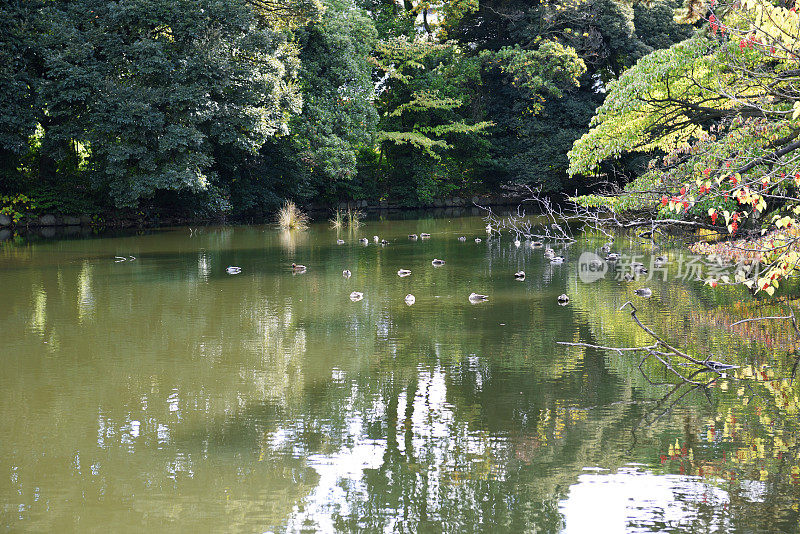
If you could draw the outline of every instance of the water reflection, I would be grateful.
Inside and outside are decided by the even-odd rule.
[[[707,394],[680,390],[680,403],[662,401],[669,388],[649,384],[638,370],[638,360],[585,348],[567,349],[555,344],[564,340],[640,345],[641,333],[619,309],[637,285],[609,279],[583,285],[573,264],[552,266],[539,251],[504,240],[487,240],[481,219],[427,219],[400,223],[375,221],[336,246],[336,232],[322,225],[287,235],[269,227],[184,229],[102,239],[34,243],[0,247],[0,348],[5,360],[0,375],[0,460],[2,525],[13,530],[74,530],[415,531],[582,531],[593,510],[609,511],[608,529],[698,530],[782,531],[795,529],[798,518],[798,386],[786,379],[795,361],[786,355],[785,325],[732,332],[724,309],[759,310],[745,293],[711,291],[697,284],[654,282],[654,298],[641,301],[641,318],[692,351],[726,354],[742,368]],[[589,237],[565,251],[570,258],[600,246]],[[358,244],[358,236],[380,235],[391,242],[385,247]],[[473,307],[466,298],[473,290],[491,295],[488,302]],[[305,274],[294,277],[287,267],[294,261],[310,266]],[[432,233],[432,239],[409,241],[407,234]],[[557,306],[560,293],[570,294],[569,306]],[[440,269],[430,266],[434,256],[448,260]],[[227,275],[228,265],[242,266],[241,275]],[[365,293],[361,302],[349,301],[353,290]],[[520,268],[528,273],[523,283],[513,279]],[[398,268],[411,268],[412,276],[397,277]],[[409,292],[417,297],[413,307],[403,301]],[[137,260],[114,263],[123,254]]]
[[[578,481],[569,488],[568,496],[560,503],[559,508],[565,520],[563,533],[604,532],[612,533],[661,532],[727,532],[731,530],[729,507],[731,499],[727,493],[698,477],[667,475],[655,475],[639,467],[625,467],[612,474],[606,473],[586,473],[579,476]]]

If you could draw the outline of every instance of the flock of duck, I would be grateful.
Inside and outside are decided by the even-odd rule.
[[[623,278],[627,281],[631,281],[639,274],[646,274],[648,271],[641,262],[631,262],[632,273],[626,273]],[[553,266],[563,264],[565,260],[564,256],[557,255],[551,247],[546,247],[543,254]],[[607,243],[600,248],[602,253],[606,254],[605,259],[608,263],[615,263],[621,259],[621,254],[611,252],[611,243]],[[472,303],[484,302],[489,300],[489,296],[472,292],[467,299]],[[301,264],[291,263],[292,274],[301,274],[307,272],[307,267]],[[637,296],[648,298],[652,296],[652,291],[648,288],[641,288],[633,291]],[[363,292],[353,291],[350,295],[350,300],[356,302],[362,300],[364,296]],[[432,236],[428,233],[408,235],[409,240],[427,239]],[[660,267],[667,263],[667,259],[662,256],[657,256],[653,262],[653,266]],[[241,274],[242,268],[237,266],[228,266],[226,272],[231,275]],[[557,297],[558,304],[563,306],[569,303],[569,295],[562,294]],[[416,300],[414,294],[407,294],[404,299],[406,304],[410,306],[414,304]],[[524,281],[526,274],[522,269],[514,273],[515,280]],[[411,275],[411,269],[399,269],[396,274],[400,277],[406,277]],[[372,241],[384,247],[390,243],[376,235]],[[434,258],[431,263],[435,268],[445,265],[445,260]],[[530,241],[530,247],[536,249],[545,247],[542,241]],[[351,278],[352,272],[346,268],[342,273],[344,278]],[[366,237],[358,239],[362,245],[368,245],[369,241]],[[516,247],[521,246],[521,240],[517,239],[513,242]],[[341,239],[336,239],[337,245],[342,245],[346,242]],[[461,235],[457,240],[464,243],[467,238]],[[482,243],[482,238],[474,238],[475,243]]]

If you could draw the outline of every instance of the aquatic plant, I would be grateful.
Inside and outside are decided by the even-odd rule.
[[[346,210],[341,210],[337,208],[333,216],[329,220],[332,229],[341,230],[345,228],[354,229],[361,227],[364,214],[362,211],[348,207]]]
[[[287,200],[278,212],[278,223],[281,229],[288,230],[294,229],[303,230],[308,228],[309,219],[308,215],[303,212],[292,202]]]

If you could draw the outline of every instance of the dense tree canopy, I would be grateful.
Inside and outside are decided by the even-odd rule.
[[[648,52],[687,37],[693,27],[672,21],[673,5],[661,0],[642,5],[610,0],[576,2],[360,0],[256,0],[38,1],[11,0],[0,7],[0,21],[6,29],[0,37],[0,173],[0,194],[26,193],[62,212],[128,208],[266,217],[283,199],[336,201],[359,199],[388,199],[411,207],[448,194],[490,191],[507,182],[543,184],[548,191],[576,190],[582,180],[567,180],[567,151],[602,101],[606,86]]]

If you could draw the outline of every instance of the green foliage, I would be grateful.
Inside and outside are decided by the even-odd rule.
[[[36,210],[37,206],[35,202],[23,194],[13,195],[0,196],[0,215],[6,215],[10,217],[14,223],[18,222],[24,214]]]
[[[302,115],[298,115],[291,124],[292,137],[301,160],[322,183],[353,178],[356,172],[356,156],[361,146],[372,144],[378,118],[373,102],[374,94],[370,56],[377,39],[377,33],[370,17],[349,0],[330,0],[320,21],[299,32],[298,38],[302,45],[300,56],[302,66],[300,75],[304,106]]]

